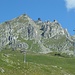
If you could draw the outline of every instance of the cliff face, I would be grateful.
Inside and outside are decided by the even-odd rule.
[[[20,16],[16,18],[15,18],[12,20],[5,22],[1,24],[0,25],[0,47],[1,49],[6,48],[12,48],[14,50],[21,49],[25,49],[29,52],[42,53],[48,53],[52,51],[55,51],[65,53],[74,55],[73,39],[69,34],[67,30],[68,29],[63,29],[59,23],[55,20],[52,22],[48,21],[46,22],[42,22],[39,18],[37,21],[33,21],[30,17],[25,14],[24,14]]]

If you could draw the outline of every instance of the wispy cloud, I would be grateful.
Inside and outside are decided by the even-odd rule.
[[[68,10],[75,9],[75,0],[65,0],[66,4],[67,11]]]

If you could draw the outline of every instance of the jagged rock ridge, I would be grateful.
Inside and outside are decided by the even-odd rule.
[[[37,21],[33,21],[30,17],[25,14],[24,14],[20,16],[16,18],[15,18],[12,20],[5,22],[1,24],[0,25],[0,47],[1,49],[6,48],[12,48],[14,50],[18,50],[16,49],[22,50],[20,49],[25,49],[30,52],[44,53],[48,53],[53,51],[57,51],[58,52],[70,54],[74,55],[74,49],[73,44],[74,44],[73,40],[74,41],[68,32],[67,29],[63,29],[59,23],[55,20],[52,22],[48,21],[46,22],[42,22],[40,18],[39,17]]]

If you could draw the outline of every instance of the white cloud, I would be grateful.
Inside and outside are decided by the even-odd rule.
[[[75,9],[75,0],[65,0],[66,4],[66,7],[68,10]]]

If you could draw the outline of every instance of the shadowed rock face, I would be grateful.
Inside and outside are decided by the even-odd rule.
[[[46,22],[42,22],[40,18],[39,17],[37,21],[33,21],[30,17],[25,14],[22,15],[9,21],[5,22],[1,24],[0,25],[0,47],[1,49],[6,47],[15,49],[19,49],[23,48],[27,49],[27,47],[29,51],[33,52],[44,53],[48,53],[52,51],[55,51],[67,53],[71,51],[71,54],[74,54],[73,49],[73,41],[72,36],[70,36],[67,30],[68,29],[63,29],[59,23],[55,20],[52,22],[48,21]],[[25,44],[24,46],[22,45]]]

